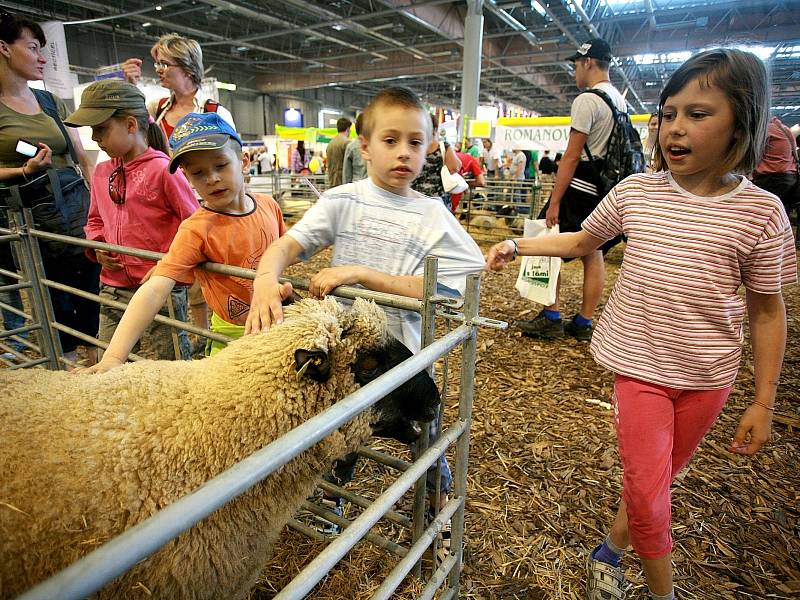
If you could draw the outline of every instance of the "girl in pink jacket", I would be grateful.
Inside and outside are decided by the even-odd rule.
[[[92,178],[90,211],[85,229],[86,239],[159,252],[166,252],[181,222],[199,207],[190,184],[180,171],[170,175],[167,142],[161,130],[149,115],[142,92],[135,86],[121,80],[104,80],[93,83],[84,90],[79,108],[64,121],[69,126],[91,126],[92,138],[112,159],[97,165]],[[127,303],[156,261],[105,251],[88,249],[88,256],[102,265],[100,295],[103,299]],[[153,321],[132,352],[151,359],[189,359],[190,347],[185,330],[175,334],[170,327]],[[124,311],[101,304],[98,340],[108,343]],[[186,321],[187,305],[187,288],[177,286],[170,295],[174,318]],[[160,312],[169,317],[168,304]]]

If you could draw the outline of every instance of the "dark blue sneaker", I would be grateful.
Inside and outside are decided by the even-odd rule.
[[[574,315],[563,327],[565,333],[575,338],[580,341],[591,341],[593,330],[593,326],[591,323],[586,325],[578,325],[575,320],[578,315]]]
[[[550,340],[564,337],[564,327],[562,319],[552,320],[546,317],[543,310],[537,316],[530,320],[519,320],[515,323],[523,333],[525,335],[533,338]]]

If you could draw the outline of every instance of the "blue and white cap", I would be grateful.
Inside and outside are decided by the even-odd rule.
[[[182,118],[175,127],[169,141],[173,153],[169,166],[169,171],[173,174],[179,165],[181,157],[188,152],[202,150],[214,150],[222,148],[232,138],[242,146],[241,139],[233,127],[217,113],[213,112],[206,113],[189,113]]]

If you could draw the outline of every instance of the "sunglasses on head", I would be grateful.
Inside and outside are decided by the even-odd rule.
[[[108,190],[110,198],[115,204],[120,205],[125,204],[126,185],[125,174],[123,165],[118,166],[120,167],[115,168],[109,176],[108,185]]]

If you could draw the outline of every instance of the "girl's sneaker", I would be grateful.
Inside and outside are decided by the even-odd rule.
[[[317,516],[316,519],[317,523],[316,528],[319,532],[329,536],[338,536],[342,531],[342,527],[321,517]],[[324,497],[318,502],[321,507],[330,511],[339,517],[343,517],[343,500],[341,497],[331,498]]]
[[[587,576],[586,600],[624,600],[626,596],[627,585],[623,574],[621,568],[612,566],[602,561],[592,558],[592,553],[590,553],[586,564]]]

